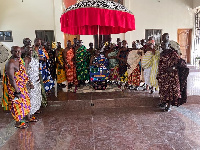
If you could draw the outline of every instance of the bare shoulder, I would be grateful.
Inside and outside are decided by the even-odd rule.
[[[5,69],[8,70],[10,68],[14,68],[15,67],[15,63],[14,59],[12,59],[8,60],[8,61],[5,65]]]

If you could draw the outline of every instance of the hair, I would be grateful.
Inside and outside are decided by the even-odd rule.
[[[23,40],[23,44],[27,44],[26,43],[27,40],[32,41],[28,38],[24,38]]]
[[[11,51],[15,50],[21,47],[17,46],[12,46],[11,49]]]
[[[34,40],[34,44],[36,41],[42,40],[39,38],[35,38]]]
[[[164,33],[162,36],[162,40],[164,36],[168,35],[169,37],[169,33]]]

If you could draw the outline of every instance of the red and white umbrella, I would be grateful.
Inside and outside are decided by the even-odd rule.
[[[130,12],[127,8],[120,4],[112,1],[104,0],[85,0],[78,3],[67,8],[65,12],[62,15],[60,19],[61,23],[61,31],[68,34],[75,35],[98,35],[96,34],[105,35],[113,34],[126,33],[124,32],[135,30],[135,20],[134,16],[131,11]]]

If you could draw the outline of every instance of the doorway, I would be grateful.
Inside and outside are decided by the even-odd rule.
[[[177,34],[177,42],[179,43],[181,52],[182,54],[182,56],[181,56],[186,62],[187,63],[191,64],[191,43],[192,33],[192,29],[178,29]]]

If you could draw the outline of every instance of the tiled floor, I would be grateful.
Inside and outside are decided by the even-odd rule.
[[[70,93],[59,91],[57,99],[52,93],[49,98],[49,104],[47,108],[42,108],[42,114],[38,115],[39,121],[35,123],[29,123],[29,127],[26,130],[14,129],[14,120],[13,122],[10,113],[0,112],[0,148],[3,150],[83,150],[196,150],[200,149],[200,83],[200,72],[194,71],[196,72],[190,72],[188,79],[188,102],[180,107],[172,107],[171,112],[163,112],[163,110],[157,107],[159,101],[158,92],[151,95],[147,92],[137,91],[112,91],[81,93]]]

